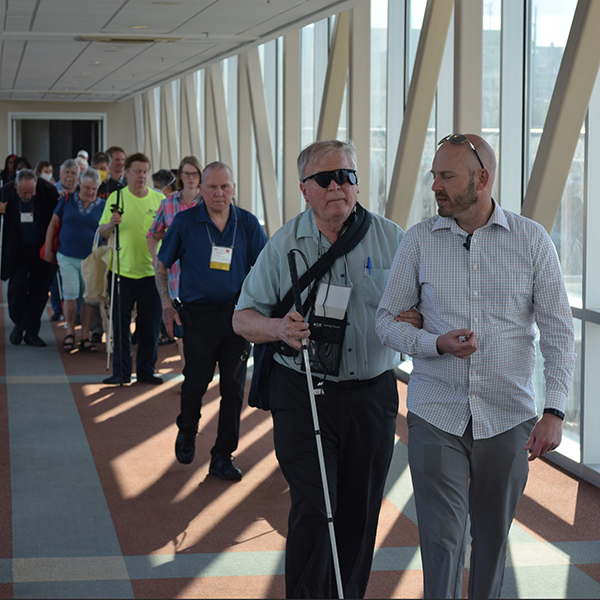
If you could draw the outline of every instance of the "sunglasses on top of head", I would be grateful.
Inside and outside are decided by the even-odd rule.
[[[462,144],[466,141],[468,144],[475,154],[480,164],[482,169],[486,169],[485,168],[482,161],[475,147],[469,139],[463,134],[455,133],[456,134],[451,134],[443,138],[438,142],[438,146],[440,146],[446,142],[449,142],[455,144]]]
[[[358,176],[355,170],[345,169],[338,169],[330,171],[325,171],[313,174],[302,179],[302,183],[304,183],[310,179],[314,179],[319,186],[326,189],[330,184],[331,180],[334,180],[336,184],[341,186],[348,182],[352,185],[356,185],[360,182]]]

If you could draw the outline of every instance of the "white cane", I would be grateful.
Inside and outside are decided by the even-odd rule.
[[[334,525],[323,450],[318,414],[316,404],[315,395],[323,393],[323,390],[315,391],[312,380],[312,375],[308,350],[308,345],[306,339],[302,339],[302,349],[305,368],[316,441],[327,519],[329,530],[332,554],[339,600],[344,598]],[[288,254],[288,260],[289,264],[293,295],[297,311],[304,317],[299,283],[294,253],[292,249]]]

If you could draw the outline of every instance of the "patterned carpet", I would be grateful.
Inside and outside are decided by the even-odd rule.
[[[289,500],[287,485],[278,468],[273,449],[270,415],[245,406],[242,416],[242,434],[235,462],[245,473],[241,483],[229,483],[208,475],[209,452],[216,434],[219,395],[217,377],[207,393],[194,464],[185,467],[176,462],[173,450],[178,409],[181,365],[175,344],[160,346],[158,369],[167,382],[159,387],[136,382],[121,388],[102,386],[101,381],[107,374],[105,353],[61,352],[64,328],[44,315],[41,335],[48,347],[12,346],[7,339],[13,324],[3,325],[5,343],[0,352],[0,598],[280,598],[284,597],[283,562]],[[503,594],[507,598],[600,598],[600,490],[565,473],[546,462],[536,460],[512,530]],[[405,408],[401,400],[396,449],[382,509],[372,576],[367,593],[368,598],[420,598],[423,594],[415,510],[407,465]],[[401,397],[405,397],[405,385],[398,383]]]

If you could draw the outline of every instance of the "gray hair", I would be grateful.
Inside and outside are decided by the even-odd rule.
[[[79,170],[79,166],[77,162],[73,159],[67,159],[61,164],[60,169],[61,171],[75,167]]]
[[[23,182],[28,180],[32,180],[37,182],[37,176],[33,170],[29,169],[22,169],[17,172],[15,179],[15,185],[19,185]]]
[[[91,181],[99,186],[101,183],[101,177],[99,173],[96,169],[89,167],[81,174],[80,181],[87,179]]]
[[[225,170],[227,171],[232,182],[233,182],[233,174],[231,168],[226,164],[220,161],[213,161],[205,167],[201,174],[202,179],[204,179],[205,173],[218,170]]]
[[[305,170],[311,159],[317,156],[325,155],[336,152],[343,152],[350,160],[355,170],[357,167],[356,147],[352,141],[346,142],[338,140],[326,140],[315,142],[303,149],[298,157],[297,163],[298,175],[301,182],[305,176]]]

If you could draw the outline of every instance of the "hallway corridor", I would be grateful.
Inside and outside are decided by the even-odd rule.
[[[64,329],[44,315],[40,336],[49,344],[46,348],[10,345],[8,338],[11,328],[5,303],[0,319],[4,342],[0,347],[0,598],[280,598],[284,597],[283,564],[289,502],[287,485],[279,471],[273,450],[270,414],[245,406],[242,415],[242,433],[235,461],[245,474],[240,483],[229,483],[208,475],[209,451],[215,437],[218,402],[218,380],[214,381],[207,394],[194,463],[186,467],[176,462],[174,454],[181,368],[175,344],[160,346],[158,368],[165,381],[160,387],[136,382],[118,389],[100,383],[107,373],[103,343],[98,354],[61,352]],[[600,490],[565,473],[546,462],[536,460],[512,530],[503,596],[509,598],[600,598]],[[418,532],[407,463],[405,406],[402,399],[395,453],[382,510],[372,576],[367,593],[368,598],[422,598]],[[405,385],[399,382],[401,398],[405,396]]]

